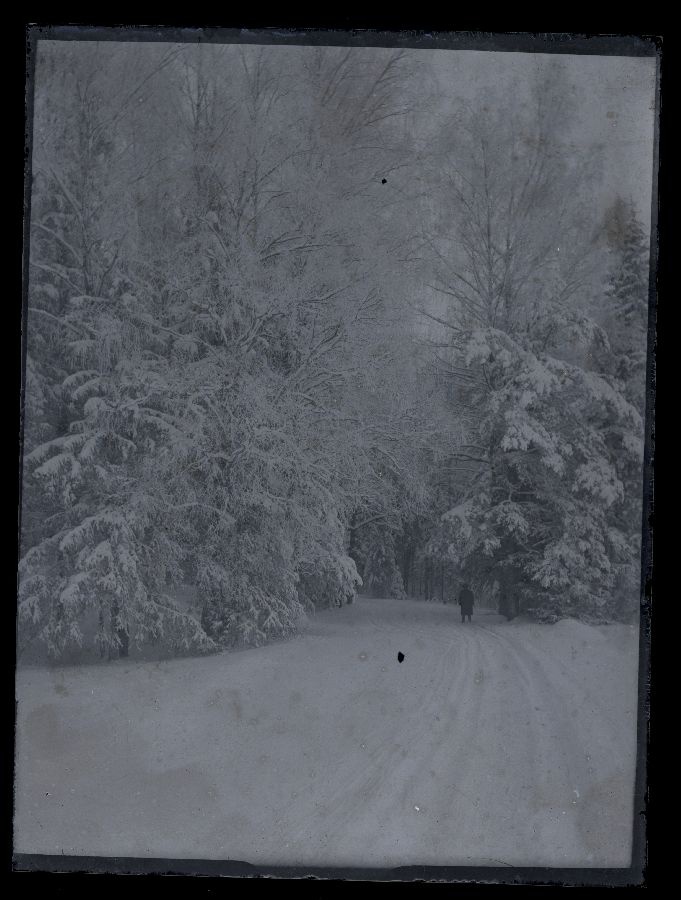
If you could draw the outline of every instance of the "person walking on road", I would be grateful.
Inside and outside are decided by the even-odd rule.
[[[461,610],[461,620],[463,624],[467,616],[469,622],[470,622],[474,603],[474,597],[468,583],[464,583],[459,598],[459,603]]]

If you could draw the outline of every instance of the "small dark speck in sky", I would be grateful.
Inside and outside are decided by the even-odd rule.
[[[397,657],[399,663],[401,663],[404,659],[405,657],[403,653],[402,652],[398,652]]]

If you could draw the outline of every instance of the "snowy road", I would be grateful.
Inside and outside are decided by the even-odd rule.
[[[352,606],[316,614],[300,638],[258,649],[197,659],[19,671],[15,851],[19,852],[143,856],[229,858],[258,863],[395,866],[408,864],[618,866],[629,865],[636,742],[637,630],[624,626],[593,628],[570,620],[545,627],[476,611],[472,624],[461,624],[456,607],[405,601],[361,600]]]

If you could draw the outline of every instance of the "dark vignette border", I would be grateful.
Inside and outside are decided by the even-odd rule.
[[[629,868],[588,868],[407,866],[388,869],[366,868],[259,866],[235,860],[164,859],[18,854],[11,854],[11,870],[17,874],[55,873],[120,875],[124,874],[150,876],[203,876],[212,879],[302,879],[315,881],[434,882],[469,885],[478,888],[495,885],[558,886],[643,886],[647,880],[648,753],[650,748],[651,654],[653,567],[655,420],[660,211],[658,178],[661,99],[662,38],[654,35],[464,31],[358,28],[348,21],[345,27],[261,27],[226,28],[212,26],[49,24],[37,22],[26,26],[26,69],[23,168],[22,326],[26,315],[28,274],[28,240],[30,218],[31,162],[34,76],[37,43],[41,40],[79,41],[118,41],[384,47],[442,50],[471,50],[506,52],[643,57],[657,57],[656,118],[650,247],[647,394],[642,531],[641,616],[639,655],[638,755],[634,796],[634,828],[632,864]],[[21,327],[18,499],[17,523],[20,531],[21,487],[23,464],[23,422],[25,327]],[[4,661],[13,682],[16,655],[14,646]],[[13,770],[13,753],[6,768]]]

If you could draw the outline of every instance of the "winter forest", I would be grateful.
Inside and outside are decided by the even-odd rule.
[[[640,860],[641,783],[636,781],[645,445],[653,404],[647,388],[656,57],[243,43],[51,40],[36,40],[28,103],[30,183],[25,270],[23,429],[18,603],[15,850],[79,870],[76,857],[136,858],[237,860],[263,865],[552,867],[626,869]]]
[[[39,640],[56,656],[84,643],[113,658],[150,642],[178,652],[257,644],[295,632],[300,617],[316,609],[352,603],[357,594],[444,599],[465,579],[502,612],[551,622],[566,616],[597,622],[633,620],[639,606],[648,290],[647,212],[626,195],[594,199],[604,163],[597,145],[578,151],[569,140],[579,111],[570,95],[570,70],[559,57],[548,57],[521,82],[496,82],[442,109],[436,80],[419,51],[359,48],[40,42],[35,81],[19,598],[20,647]]]

